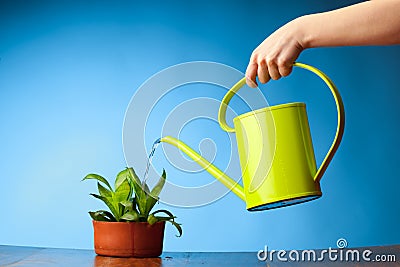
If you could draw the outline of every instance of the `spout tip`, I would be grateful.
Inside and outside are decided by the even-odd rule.
[[[163,138],[159,138],[153,143],[158,144],[156,143],[161,143],[162,139]]]

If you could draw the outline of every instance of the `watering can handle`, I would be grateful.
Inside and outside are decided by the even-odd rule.
[[[322,79],[327,85],[331,91],[336,103],[337,111],[337,125],[336,134],[333,142],[329,150],[316,174],[314,178],[315,181],[319,182],[326,169],[333,157],[338,148],[342,138],[344,130],[345,118],[344,106],[340,95],[336,87],[332,81],[328,76],[318,69],[309,65],[301,63],[296,62],[292,65],[294,66],[309,70],[314,73]],[[220,125],[222,129],[228,132],[235,132],[235,129],[229,126],[226,121],[226,113],[227,107],[229,103],[232,98],[239,90],[242,87],[246,84],[246,78],[243,78],[232,87],[227,93],[224,97],[222,101],[219,109],[218,120]]]

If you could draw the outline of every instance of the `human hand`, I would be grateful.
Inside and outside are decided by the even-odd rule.
[[[301,39],[302,38],[302,34],[297,25],[297,19],[288,23],[277,30],[263,41],[252,53],[246,72],[246,81],[249,86],[254,88],[258,86],[255,78],[258,76],[259,81],[264,84],[271,79],[276,80],[284,76],[288,76],[291,72],[293,63],[304,49]]]

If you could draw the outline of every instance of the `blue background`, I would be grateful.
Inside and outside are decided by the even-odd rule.
[[[112,179],[125,165],[121,139],[124,114],[130,99],[138,87],[151,75],[174,64],[196,60],[220,62],[244,71],[252,50],[279,26],[300,15],[324,11],[351,4],[356,1],[167,1],[153,1],[149,3],[130,1],[18,1],[0,1],[0,204],[0,244],[74,248],[92,248],[92,227],[87,211],[104,207],[87,194],[96,190],[95,183],[79,182],[87,173],[96,172]],[[323,70],[334,80],[342,94],[346,109],[347,120],[343,142],[322,181],[323,197],[316,201],[282,209],[256,213],[247,212],[242,202],[232,193],[212,204],[197,208],[166,207],[177,215],[184,228],[183,238],[176,238],[174,229],[168,225],[165,238],[165,251],[255,251],[267,246],[276,249],[291,249],[336,247],[336,239],[346,238],[350,247],[361,246],[400,244],[400,218],[398,161],[400,108],[398,104],[400,79],[398,63],[400,46],[387,47],[355,47],[310,49],[301,54],[299,61],[313,65]],[[319,90],[321,83],[310,74],[297,70],[291,77],[268,84],[265,95],[271,104],[289,101],[303,101],[307,103],[317,162],[321,162],[332,140],[336,121],[335,109],[328,90]],[[197,125],[196,131],[207,135],[207,129]],[[210,179],[206,172],[197,175]]]

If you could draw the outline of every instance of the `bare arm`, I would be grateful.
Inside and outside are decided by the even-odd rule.
[[[247,82],[250,87],[256,87],[256,76],[258,76],[260,82],[265,83],[272,79],[276,80],[291,73],[293,63],[304,49],[311,48],[329,46],[383,45],[400,44],[400,0],[377,0],[373,1],[369,1],[327,12],[303,16],[291,21],[280,28],[264,40],[253,52],[246,72]]]

